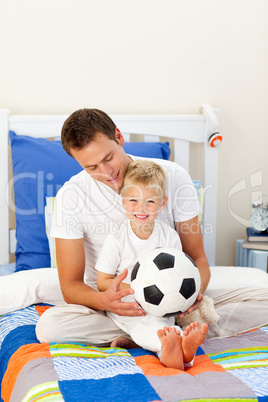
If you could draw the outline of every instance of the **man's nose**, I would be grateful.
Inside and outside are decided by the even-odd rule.
[[[113,171],[113,168],[106,163],[102,163],[100,166],[101,170],[105,175],[110,176]]]

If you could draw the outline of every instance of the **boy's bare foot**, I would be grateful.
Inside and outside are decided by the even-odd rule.
[[[183,333],[182,342],[183,359],[184,363],[188,363],[191,362],[195,355],[198,347],[199,346],[205,341],[206,335],[208,331],[208,325],[204,322],[199,330],[199,322],[195,322],[188,325]]]
[[[177,328],[171,327],[165,327],[157,331],[157,334],[160,340],[162,346],[160,359],[161,363],[167,367],[173,368],[181,370],[184,370],[183,354],[182,349],[182,338],[180,332],[175,329]]]
[[[110,347],[116,347],[129,349],[136,348],[142,348],[138,345],[132,340],[126,337],[122,337],[124,336],[116,338],[111,344]]]

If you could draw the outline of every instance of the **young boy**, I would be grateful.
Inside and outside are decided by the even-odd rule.
[[[157,219],[159,213],[164,209],[167,199],[165,194],[166,188],[166,178],[163,169],[157,164],[151,161],[143,160],[137,160],[129,165],[125,175],[123,187],[121,191],[122,202],[126,212],[127,220],[123,221],[115,230],[106,237],[96,265],[97,272],[97,284],[100,291],[106,291],[115,277],[128,268],[128,275],[125,281],[121,283],[120,288],[130,288],[130,278],[132,269],[141,254],[157,247],[171,247],[182,249],[180,238],[176,231],[163,222]],[[200,331],[198,323],[193,323],[182,333],[181,328],[175,325],[175,317],[156,317],[149,315],[141,317],[124,317],[107,311],[107,315],[113,319],[117,326],[130,335],[133,341],[138,345],[156,353],[165,366],[183,370],[184,366],[191,365],[198,347],[205,339],[208,328],[207,324],[202,324]],[[111,346],[125,346],[124,338],[112,342]],[[133,295],[124,298],[125,301],[133,301]]]

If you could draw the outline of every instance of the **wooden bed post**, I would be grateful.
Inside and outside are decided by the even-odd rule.
[[[0,232],[0,265],[9,264],[9,210],[7,197],[8,173],[8,120],[9,110],[3,108],[0,112],[0,209],[1,213]]]

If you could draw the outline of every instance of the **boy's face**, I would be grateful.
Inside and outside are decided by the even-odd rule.
[[[127,218],[131,221],[130,222],[138,226],[152,224],[157,217],[159,212],[163,209],[167,201],[167,197],[163,197],[162,192],[156,187],[150,187],[140,184],[136,185],[129,185],[124,192],[122,199],[123,205],[126,211]]]
[[[110,139],[102,133],[96,133],[95,139],[89,144],[81,150],[70,149],[73,156],[89,175],[96,180],[101,182],[112,188],[114,190],[119,193],[122,187],[125,173],[128,166],[131,160],[125,153],[122,147],[124,143],[124,139],[120,131],[116,128],[116,136],[118,143]]]

